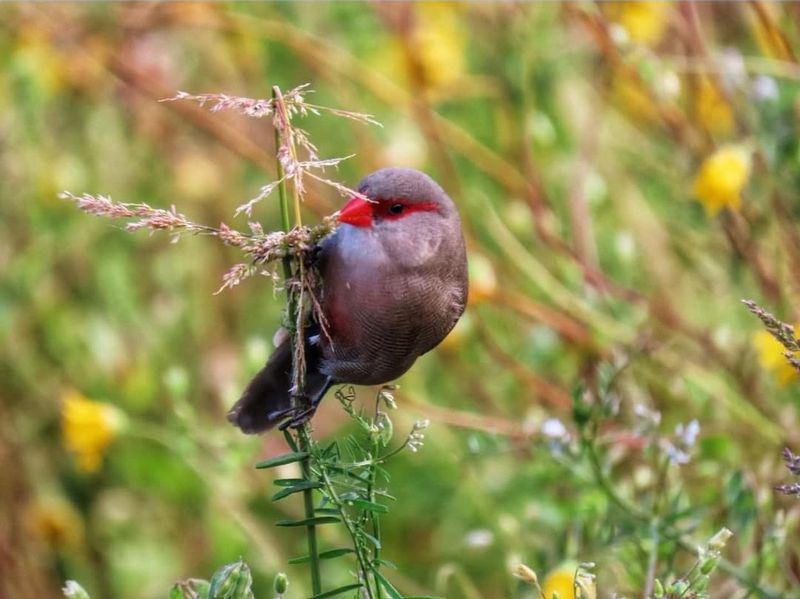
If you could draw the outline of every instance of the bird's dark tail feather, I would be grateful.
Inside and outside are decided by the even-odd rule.
[[[227,414],[227,420],[247,434],[258,434],[271,429],[287,417],[291,407],[290,389],[291,385],[292,355],[290,340],[287,339],[277,347],[264,366],[250,382],[241,397]],[[307,340],[306,345],[306,378],[305,393],[312,398],[316,398],[328,386],[328,377],[318,370],[320,357],[318,348]]]

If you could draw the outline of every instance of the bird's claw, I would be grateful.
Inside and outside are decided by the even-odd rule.
[[[296,429],[299,428],[309,421],[316,411],[317,406],[313,404],[309,405],[306,401],[294,406],[274,414],[274,418],[281,418],[286,417],[277,428],[281,431],[284,431],[288,428]]]

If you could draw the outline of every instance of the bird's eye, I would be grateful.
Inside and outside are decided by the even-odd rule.
[[[396,204],[391,205],[389,209],[389,213],[393,215],[398,215],[402,213],[404,209],[404,205],[400,203],[396,203]]]

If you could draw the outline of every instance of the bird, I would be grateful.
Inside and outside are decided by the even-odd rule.
[[[319,243],[313,263],[320,276],[319,302],[322,322],[311,322],[304,328],[306,375],[304,394],[310,399],[304,413],[297,413],[291,400],[292,352],[291,342],[287,334],[227,414],[228,421],[249,435],[265,432],[279,424],[297,426],[310,419],[327,390],[336,384],[377,385],[390,383],[409,370],[418,357],[435,348],[453,328],[466,308],[468,291],[467,257],[460,219],[455,203],[430,176],[413,168],[383,168],[363,177],[356,190],[360,193],[350,199],[338,213],[336,229]]]

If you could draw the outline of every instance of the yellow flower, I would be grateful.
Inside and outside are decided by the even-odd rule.
[[[465,69],[465,52],[467,40],[457,14],[458,6],[452,3],[442,2],[425,2],[417,5],[417,25],[414,31],[412,41],[415,45],[420,59],[425,84],[429,91],[436,92],[448,86],[463,76]]]
[[[579,566],[574,562],[565,562],[549,573],[544,581],[543,588],[543,594],[546,599],[551,599],[556,592],[559,599],[596,599],[596,590],[594,581],[588,576],[579,572],[576,579],[576,572]]]
[[[650,45],[658,43],[662,37],[668,24],[667,13],[670,9],[670,3],[658,1],[627,1],[619,2],[600,3],[608,19],[623,27],[627,33],[630,40],[634,42]]]
[[[724,207],[732,209],[738,209],[741,202],[741,193],[749,179],[751,168],[751,160],[750,153],[746,148],[739,146],[724,146],[703,161],[694,183],[694,194],[704,206],[708,215],[714,216]]]
[[[60,550],[75,548],[81,544],[83,537],[83,525],[80,517],[72,505],[61,499],[47,499],[32,504],[27,507],[25,515],[25,522],[27,529],[31,535],[48,545],[51,549]]]
[[[123,415],[118,409],[111,405],[90,400],[76,391],[72,390],[66,393],[63,399],[62,420],[62,433],[66,447],[76,456],[79,468],[85,472],[96,472],[101,464],[104,453],[123,423]]]
[[[780,384],[785,385],[797,379],[799,375],[798,371],[791,365],[783,354],[787,351],[780,342],[764,329],[754,334],[753,343],[757,351],[759,362],[763,369],[770,371],[774,374]],[[795,327],[795,331],[800,330],[800,322]]]
[[[707,77],[701,77],[694,98],[694,108],[697,119],[711,134],[725,135],[731,133],[734,127],[734,117],[730,106],[719,90],[715,83]]]

